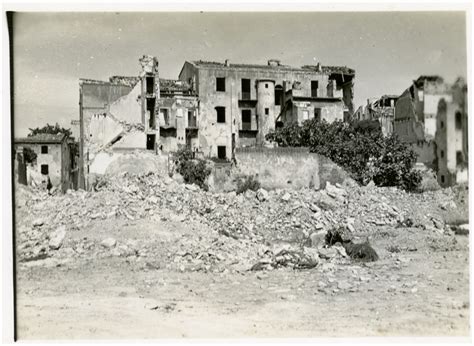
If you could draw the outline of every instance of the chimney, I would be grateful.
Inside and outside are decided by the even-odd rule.
[[[318,62],[316,66],[316,70],[319,72],[323,71],[322,70],[321,63]]]
[[[226,59],[224,63],[225,66],[228,67],[229,67],[230,64],[229,59]]]

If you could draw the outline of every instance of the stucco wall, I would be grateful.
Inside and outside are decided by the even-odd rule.
[[[89,127],[89,140],[91,144],[94,144],[99,147],[109,143],[115,138],[123,131],[123,127],[116,121],[109,116],[105,114],[96,114],[91,116]]]
[[[36,166],[28,166],[27,170],[28,169],[33,169],[41,175],[41,165],[48,165],[49,175],[52,185],[62,187],[63,182],[62,179],[62,161],[63,157],[61,151],[61,144],[35,144],[22,143],[21,146],[23,147],[27,147],[33,150],[37,155]],[[43,145],[48,146],[48,154],[41,154],[41,146]]]
[[[120,140],[115,143],[112,147],[115,150],[140,149],[146,149],[146,135],[144,132],[138,131],[134,131],[136,132],[130,132],[124,135]]]
[[[267,189],[284,188],[299,188],[308,187],[317,189],[324,187],[327,181],[334,183],[342,183],[344,179],[349,177],[347,173],[341,168],[328,159],[317,154],[311,153],[305,148],[271,148],[260,147],[256,148],[242,148],[236,150],[237,169],[241,172],[248,175],[256,175],[262,186]]]
[[[275,81],[275,85],[283,86],[284,81],[292,82],[299,81],[303,90],[303,96],[311,96],[311,81],[315,80],[319,81],[318,95],[324,98],[327,93],[328,75],[322,73],[307,71],[289,71],[272,69],[266,70],[254,68],[231,69],[219,68],[201,68],[197,69],[186,63],[180,75],[180,79],[187,81],[195,77],[197,90],[200,100],[200,122],[199,143],[205,155],[217,156],[217,146],[222,145],[226,146],[226,155],[231,158],[232,142],[232,132],[236,136],[236,147],[240,145],[238,131],[241,127],[241,109],[238,103],[239,98],[242,98],[241,82],[242,78],[250,79],[250,100],[257,100],[256,80],[269,79]],[[219,106],[226,107],[226,124],[217,123],[217,117],[215,107]],[[226,77],[226,92],[216,92],[216,77]],[[281,106],[274,106],[274,113],[276,117],[280,112]],[[266,114],[258,114],[260,124]],[[263,138],[266,134],[262,132],[258,137]]]
[[[141,82],[138,82],[132,90],[127,94],[121,97],[109,105],[109,110],[115,118],[119,120],[124,122],[133,124],[142,123],[142,111],[141,96],[142,90]]]

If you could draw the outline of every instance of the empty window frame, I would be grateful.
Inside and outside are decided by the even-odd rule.
[[[41,167],[41,174],[46,175],[50,174],[49,173],[49,166],[46,164],[42,164]]]
[[[321,108],[314,108],[314,118],[316,122],[321,122]]]
[[[48,154],[48,146],[44,145],[42,146],[41,147],[41,154]]]
[[[242,79],[241,81],[242,99],[243,100],[250,100],[251,96],[251,83],[250,79]]]
[[[461,112],[457,111],[455,114],[455,128],[459,130],[460,129],[462,129],[462,117]]]
[[[311,81],[311,97],[318,97],[318,93],[319,81]]]
[[[169,109],[165,108],[160,108],[161,120],[163,120],[165,126],[169,124]]]
[[[225,81],[225,77],[216,77],[216,91],[221,92],[225,92],[226,90]]]
[[[149,94],[153,94],[154,92],[154,77],[152,76],[146,76],[145,80],[146,82],[146,93]]]
[[[265,115],[269,115],[269,108],[265,108]]]
[[[249,109],[243,109],[242,112],[242,130],[251,130],[251,110]]]
[[[462,165],[464,160],[463,157],[462,151],[456,151],[456,166]]]
[[[217,115],[217,123],[224,123],[226,122],[225,107],[219,106],[217,107],[215,107]]]
[[[281,106],[282,101],[283,89],[281,85],[277,85],[275,88],[275,105],[279,106],[280,104]]]
[[[218,158],[221,159],[226,159],[226,146],[218,146],[217,148],[218,154]]]

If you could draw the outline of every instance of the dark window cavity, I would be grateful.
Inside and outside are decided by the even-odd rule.
[[[41,147],[41,154],[48,154],[48,146],[44,146],[46,145],[42,146]]]
[[[227,91],[226,90],[225,85],[225,77],[216,77],[216,91],[223,92]]]
[[[226,122],[225,107],[216,107],[217,118],[217,122],[220,123],[224,123]]]
[[[219,146],[217,147],[218,151],[218,158],[221,159],[226,159],[226,146]]]
[[[47,164],[43,164],[42,166],[41,164],[41,174],[46,175],[50,174],[49,173],[49,166]]]
[[[317,81],[311,81],[311,97],[318,97],[318,92],[319,82]]]

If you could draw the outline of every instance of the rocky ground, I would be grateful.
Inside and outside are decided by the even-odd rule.
[[[243,194],[205,192],[193,185],[181,184],[164,175],[124,173],[104,179],[97,184],[97,192],[71,191],[63,195],[52,195],[22,186],[16,188],[17,300],[18,338],[25,339],[205,337],[362,336],[370,335],[465,336],[469,334],[469,260],[467,187],[459,187],[411,195],[395,188],[361,187],[349,180],[338,186],[328,184],[324,190],[302,190],[248,191]],[[380,257],[376,262],[360,262],[348,257],[342,246],[325,245],[326,231],[342,225],[356,243],[368,240]]]

